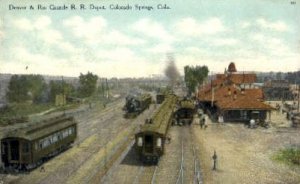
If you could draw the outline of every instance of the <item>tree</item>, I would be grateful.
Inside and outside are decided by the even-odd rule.
[[[299,86],[300,82],[300,70],[293,72],[288,72],[286,76],[285,75],[285,80],[287,80],[290,82],[288,83],[294,84],[298,84]]]
[[[6,95],[10,103],[11,102],[24,102],[30,100],[31,100],[35,103],[39,103],[45,101],[46,96],[45,95],[47,90],[47,86],[45,82],[43,77],[40,75],[13,75],[10,80],[8,88],[8,91]]]
[[[198,85],[203,83],[203,82],[206,78],[209,72],[208,67],[204,65],[205,66],[185,66],[184,69],[184,74],[185,74],[184,78],[185,82],[190,94],[195,91],[195,90]]]
[[[51,102],[55,102],[56,95],[61,94],[63,94],[67,96],[72,95],[75,93],[75,89],[73,85],[65,82],[66,81],[62,81],[56,80],[58,81],[50,81],[49,86],[50,91],[49,96]]]
[[[8,90],[6,94],[7,98],[9,102],[24,102],[27,100],[29,100],[28,89],[27,80],[25,76],[24,75],[20,76],[18,75],[13,75],[9,81]]]
[[[85,75],[81,73],[79,77],[79,81],[80,85],[79,88],[79,92],[81,97],[88,97],[92,95],[95,91],[96,89],[96,85],[98,78],[98,76],[93,74],[94,73],[89,72]]]

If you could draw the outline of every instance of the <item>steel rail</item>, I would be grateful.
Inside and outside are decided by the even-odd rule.
[[[194,184],[202,184],[202,178],[200,170],[200,166],[199,161],[195,148],[193,141],[192,144],[191,142],[193,152],[194,168]],[[194,135],[191,129],[190,130],[190,135],[192,141],[194,137]]]
[[[184,160],[184,156],[183,149],[184,151],[183,146],[183,137],[181,132],[181,158],[180,169],[178,174],[178,178],[177,179],[176,184],[179,184],[180,182],[180,177],[181,179],[181,184],[183,184],[183,178],[184,180],[183,175],[184,177],[183,170]]]
[[[151,184],[155,184],[155,180],[156,176],[157,167],[156,165],[152,176],[151,183]]]

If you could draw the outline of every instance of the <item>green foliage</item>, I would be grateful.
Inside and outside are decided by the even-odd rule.
[[[185,74],[184,78],[185,82],[190,94],[195,91],[195,89],[198,85],[203,83],[203,82],[206,78],[209,72],[208,67],[204,65],[205,66],[185,66],[184,69],[184,74]]]
[[[296,165],[300,166],[300,148],[286,148],[288,149],[283,149],[278,152],[273,158],[278,161],[283,162],[290,165]]]
[[[13,75],[10,80],[8,88],[7,97],[10,103],[11,102],[24,102],[30,100],[31,100],[35,103],[39,103],[45,101],[46,99],[46,94],[47,86],[45,82],[43,77],[40,75]]]
[[[51,102],[55,102],[55,99],[56,95],[61,94],[65,94],[63,95],[70,96],[75,95],[75,89],[73,85],[65,82],[66,81],[50,81],[49,85],[50,91],[49,97]]]
[[[26,117],[31,114],[43,112],[42,111],[48,110],[53,107],[52,106],[48,104],[37,104],[19,103],[12,103],[14,104],[10,104],[7,108],[3,109],[0,110],[0,115],[1,113],[0,120],[0,125],[6,125],[13,121],[10,120],[14,120],[21,119],[24,117]]]
[[[95,91],[96,89],[96,85],[98,78],[98,76],[93,74],[94,73],[89,72],[85,75],[81,73],[79,77],[79,81],[80,85],[79,88],[79,92],[81,97],[88,97],[92,95]]]

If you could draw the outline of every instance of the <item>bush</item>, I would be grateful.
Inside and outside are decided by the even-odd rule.
[[[292,165],[296,165],[300,166],[300,148],[289,148],[280,150],[279,151],[275,156],[275,160],[276,160]]]

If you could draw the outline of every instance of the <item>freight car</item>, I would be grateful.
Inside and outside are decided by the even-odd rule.
[[[54,156],[64,150],[68,148],[74,141],[77,135],[77,124],[73,117],[64,115],[54,117],[37,121],[38,122],[29,122],[26,127],[20,128],[7,132],[5,136],[1,140],[1,156],[3,164],[6,169],[11,168],[29,170],[34,168],[41,164],[45,160],[50,157]]]
[[[186,98],[181,98],[183,99],[178,100],[177,109],[174,116],[175,116],[176,122],[179,125],[191,125],[192,121],[193,123],[193,118],[196,108],[194,101],[190,99]]]
[[[173,95],[168,95],[162,104],[159,108],[150,119],[147,119],[145,124],[141,128],[139,132],[135,136],[135,147],[138,154],[141,160],[146,163],[157,163],[160,157],[160,156],[164,154],[164,150],[167,132],[170,124],[173,119],[173,112],[176,105],[177,96]]]
[[[124,117],[127,118],[133,118],[137,116],[137,115],[141,113],[147,108],[149,108],[150,105],[152,101],[152,98],[150,94],[137,94],[135,95],[128,95],[126,98],[125,107],[124,105],[123,109],[125,112]]]

